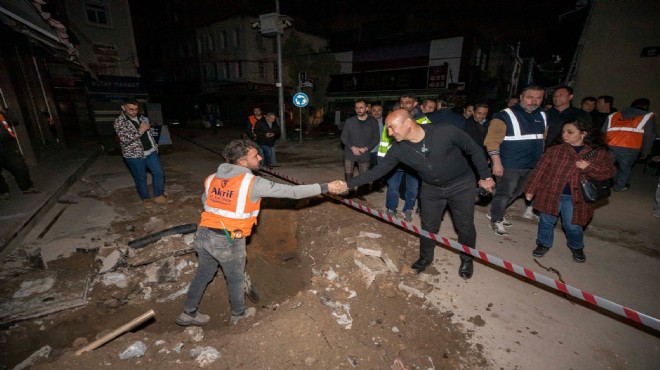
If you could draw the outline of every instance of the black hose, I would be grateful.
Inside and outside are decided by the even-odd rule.
[[[139,249],[157,241],[166,236],[180,234],[186,234],[195,232],[197,229],[197,224],[185,224],[163,230],[153,234],[137,239],[128,242],[128,246],[135,249]]]

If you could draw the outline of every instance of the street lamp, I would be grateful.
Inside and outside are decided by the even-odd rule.
[[[286,123],[284,120],[284,101],[282,75],[282,53],[281,36],[285,28],[292,26],[292,18],[288,16],[279,14],[279,0],[276,0],[276,12],[274,13],[263,14],[259,16],[259,21],[253,23],[251,27],[259,30],[263,36],[276,36],[278,77],[276,85],[278,88],[278,94],[279,116],[281,132],[281,138],[286,140]]]

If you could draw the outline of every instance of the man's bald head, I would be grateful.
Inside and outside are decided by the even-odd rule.
[[[385,127],[388,131],[388,134],[393,137],[398,142],[409,139],[411,131],[414,131],[418,125],[410,113],[405,109],[397,109],[388,115],[385,121]]]

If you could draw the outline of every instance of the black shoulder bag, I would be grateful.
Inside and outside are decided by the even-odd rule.
[[[608,198],[611,194],[610,188],[611,188],[614,182],[612,178],[604,180],[588,180],[583,174],[581,179],[580,184],[585,202],[589,203],[593,203],[601,199]],[[587,160],[595,155],[597,150],[601,150],[601,148],[595,148],[585,155],[582,159]]]

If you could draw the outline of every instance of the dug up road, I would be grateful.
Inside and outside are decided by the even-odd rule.
[[[172,132],[174,144],[160,150],[167,177],[166,191],[174,203],[145,209],[138,200],[128,171],[117,153],[101,155],[18,248],[2,261],[0,289],[5,320],[0,333],[0,369],[22,368],[49,369],[135,368],[186,369],[201,367],[217,369],[617,369],[655,369],[660,361],[660,340],[658,332],[641,327],[483,263],[475,263],[475,276],[468,281],[458,277],[458,254],[439,246],[432,266],[419,276],[407,268],[418,256],[418,236],[321,195],[299,201],[265,199],[255,234],[249,239],[247,271],[260,297],[258,303],[246,302],[257,309],[256,315],[231,326],[226,284],[221,271],[208,288],[199,310],[210,315],[212,322],[200,329],[187,329],[174,324],[197,266],[190,235],[169,236],[138,250],[127,247],[127,242],[171,227],[199,222],[203,178],[217,169],[223,145],[237,135],[232,131],[211,135],[202,130],[180,129]],[[524,205],[519,200],[508,209],[514,225],[505,238],[492,234],[484,216],[488,206],[477,206],[475,217],[478,239],[476,248],[652,316],[660,318],[660,220],[650,214],[657,178],[644,174],[637,167],[631,191],[615,194],[596,210],[596,216],[586,232],[586,264],[573,263],[559,225],[556,230],[555,246],[543,259],[532,258],[537,222],[521,218]],[[333,136],[316,137],[277,145],[278,172],[305,183],[324,182],[343,178],[340,142]],[[76,355],[76,351],[152,308],[155,318],[91,351]],[[119,355],[139,340],[146,348],[142,356],[123,359]],[[384,193],[372,192],[365,205],[384,212]],[[440,235],[455,239],[450,213],[446,213]],[[268,173],[261,174],[275,181],[286,182]]]

